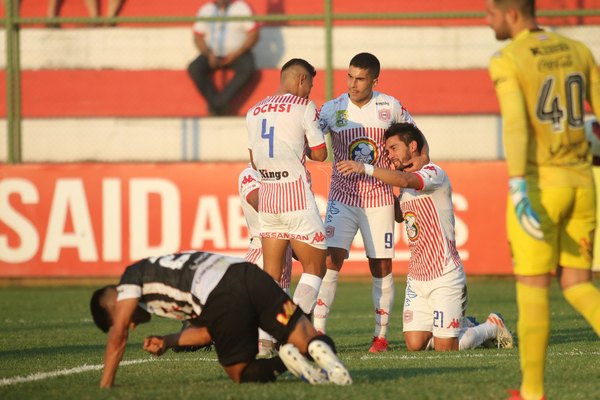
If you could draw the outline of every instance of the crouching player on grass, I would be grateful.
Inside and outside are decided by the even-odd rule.
[[[485,323],[470,327],[464,317],[467,304],[466,276],[455,244],[454,219],[451,185],[446,173],[438,166],[430,162],[423,150],[425,138],[417,127],[409,123],[393,123],[386,131],[384,136],[387,155],[395,170],[382,168],[347,160],[338,162],[336,167],[342,175],[356,173],[370,175],[388,184],[402,188],[399,200],[401,216],[399,222],[404,221],[411,252],[408,271],[403,316],[403,330],[408,351],[417,351],[432,348],[439,351],[470,349],[493,341],[495,346],[511,349],[513,340],[500,315],[491,312]],[[404,172],[405,169],[416,172]]]
[[[180,332],[164,336],[150,336],[144,339],[144,350],[158,356],[175,346],[207,346],[213,342],[220,362],[229,377],[236,383],[274,381],[278,375],[287,370],[312,384],[331,382],[340,385],[352,384],[350,374],[336,355],[333,341],[327,336],[318,334],[304,314],[269,276],[254,264],[235,258],[204,252],[184,252],[144,259],[126,268],[117,286],[107,286],[93,293],[90,305],[95,324],[104,332],[109,332],[100,387],[112,387],[119,364],[125,352],[129,329],[150,320],[151,314],[191,322],[190,326]],[[267,359],[256,359],[259,326],[282,344],[278,357]],[[315,364],[309,361],[304,354],[309,354]]]

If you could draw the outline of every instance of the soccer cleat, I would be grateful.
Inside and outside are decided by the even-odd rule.
[[[298,349],[293,344],[289,344],[282,345],[279,350],[279,357],[287,368],[290,373],[311,384],[322,384],[327,383],[327,377],[324,371],[310,363],[307,358],[302,355]]]
[[[496,342],[497,348],[501,348],[510,349],[514,347],[514,342],[513,337],[509,330],[506,327],[502,315],[498,313],[492,313],[488,315],[486,322],[490,323],[498,327],[498,332],[496,338]]]
[[[273,341],[266,339],[259,339],[258,348],[258,353],[256,357],[258,359],[269,359],[274,357],[277,356],[277,351],[275,350]]]
[[[311,341],[308,347],[309,354],[317,364],[325,371],[330,382],[339,385],[352,385],[352,380],[348,370],[337,356],[329,345],[323,341],[318,339]]]
[[[505,400],[524,400],[520,393],[521,392],[517,389],[509,389],[508,392],[510,397],[509,397]],[[540,400],[544,400],[546,399],[545,396],[544,396],[539,399]]]
[[[386,352],[388,349],[388,341],[383,337],[373,337],[372,344],[373,345],[369,348],[369,352],[371,353]]]

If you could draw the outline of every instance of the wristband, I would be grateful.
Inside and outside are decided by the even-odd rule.
[[[374,172],[374,167],[372,165],[368,164],[364,164],[364,173],[369,176],[373,176]]]

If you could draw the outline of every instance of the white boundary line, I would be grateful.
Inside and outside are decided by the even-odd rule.
[[[103,364],[91,365],[84,364],[78,367],[47,372],[36,373],[25,376],[17,376],[10,378],[4,378],[0,379],[0,387],[48,379],[60,376],[66,376],[91,371],[102,370]],[[517,357],[517,353],[506,353],[502,354],[498,353],[493,354],[471,353],[464,351],[458,354],[450,356],[446,355],[433,355],[429,356],[407,355],[381,355],[375,356],[365,355],[357,358],[361,360],[377,359],[398,360],[407,360],[452,358],[456,358],[513,357]],[[600,351],[585,352],[576,350],[568,352],[549,352],[547,356],[600,356]],[[181,361],[178,359],[163,359],[149,358],[147,359],[138,359],[122,361],[119,366],[125,366],[160,361]],[[198,359],[190,359],[185,361],[209,361],[216,362],[218,359],[206,358],[200,358]],[[355,357],[341,357],[345,359],[351,359]]]
[[[21,383],[26,383],[36,381],[43,380],[60,376],[66,376],[91,371],[101,370],[104,364],[90,365],[85,364],[78,367],[47,372],[34,373],[26,376],[17,376],[9,378],[4,378],[0,379],[0,387],[4,386],[8,386]],[[138,359],[123,361],[118,365],[123,366],[139,364],[150,362],[163,361],[181,361],[178,359],[164,359],[148,358],[146,359]],[[216,359],[204,358],[199,359],[193,359],[193,361],[217,361]]]

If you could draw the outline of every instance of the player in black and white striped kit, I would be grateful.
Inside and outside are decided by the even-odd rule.
[[[129,329],[150,320],[151,314],[191,322],[190,327],[180,332],[164,336],[149,336],[144,339],[144,349],[158,357],[174,346],[205,346],[214,342],[219,361],[230,378],[237,383],[274,381],[276,376],[287,370],[312,384],[332,382],[341,385],[352,384],[349,373],[336,355],[333,341],[327,336],[319,335],[300,309],[269,275],[253,264],[240,259],[211,253],[191,251],[144,259],[126,268],[118,286],[110,285],[96,291],[92,296],[90,307],[94,321],[101,330],[108,333],[101,387],[112,387],[119,364],[125,351]],[[278,357],[267,359],[256,359],[259,326],[283,344]],[[312,364],[303,354],[310,354],[316,365]]]

